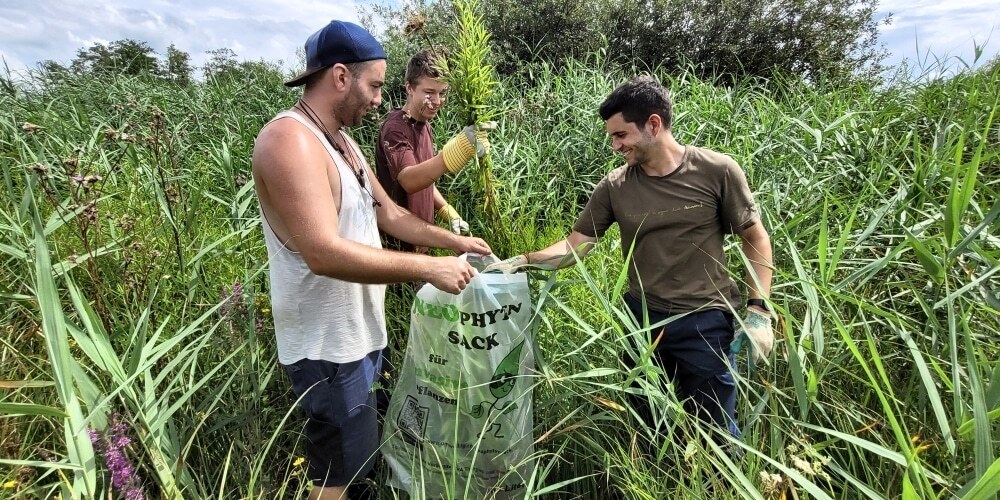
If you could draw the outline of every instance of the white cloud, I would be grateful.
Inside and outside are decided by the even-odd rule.
[[[933,0],[888,0],[880,3],[880,15],[892,13],[892,23],[880,26],[880,37],[892,53],[889,63],[896,63],[904,59],[918,63],[932,57],[959,57],[971,64],[976,45],[985,46],[983,55],[979,62],[984,63],[1000,51],[1000,11],[995,0],[960,0],[945,2]]]
[[[200,67],[208,58],[207,51],[226,47],[234,51],[240,59],[297,62],[296,52],[309,34],[320,28],[331,19],[358,21],[357,5],[351,0],[320,2],[309,0],[278,0],[218,1],[208,4],[191,0],[170,1],[158,0],[143,1],[129,0],[104,3],[79,0],[38,0],[0,3],[0,54],[14,70],[32,66],[47,59],[66,64],[75,57],[77,50],[94,44],[129,38],[145,42],[162,56],[171,43],[191,55],[193,64]]]
[[[80,48],[126,38],[144,41],[161,55],[171,43],[191,55],[193,65],[200,66],[208,59],[207,50],[230,48],[242,59],[284,61],[286,68],[298,65],[297,53],[306,37],[331,19],[357,21],[359,4],[352,0],[317,1],[313,0],[248,0],[244,1],[148,0],[122,0],[107,2],[76,0],[13,0],[0,3],[0,54],[13,69],[32,67],[46,59],[68,64]],[[960,0],[945,2],[937,0],[886,0],[881,2],[879,17],[893,12],[893,23],[879,27],[881,40],[892,54],[888,62],[894,64],[905,58],[912,60],[926,57],[928,50],[938,55],[958,56],[971,60],[974,42],[982,44],[993,34],[986,47],[984,60],[1000,52],[1000,11],[995,0]]]

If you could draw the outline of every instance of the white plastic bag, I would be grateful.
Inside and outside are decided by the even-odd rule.
[[[391,471],[389,485],[408,491],[411,498],[512,499],[525,497],[525,482],[533,465],[528,458],[533,452],[531,386],[534,365],[530,294],[525,274],[486,274],[478,273],[459,296],[444,292],[428,284],[420,289],[411,310],[410,335],[405,355],[385,418],[382,451]],[[480,269],[497,258],[466,255],[470,263]]]

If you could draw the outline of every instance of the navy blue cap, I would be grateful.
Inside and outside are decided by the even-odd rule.
[[[383,48],[373,35],[359,25],[348,22],[334,20],[308,38],[304,46],[307,64],[306,69],[292,79],[285,82],[285,86],[294,87],[303,85],[308,77],[314,73],[339,63],[347,64],[387,58]]]

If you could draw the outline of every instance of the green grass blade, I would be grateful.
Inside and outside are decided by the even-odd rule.
[[[40,217],[32,199],[32,224],[34,235],[35,289],[42,321],[42,329],[57,391],[68,416],[64,421],[64,437],[69,461],[82,467],[74,472],[72,490],[74,498],[93,497],[96,491],[96,462],[93,448],[86,431],[87,426],[76,392],[73,377],[75,361],[71,355],[61,303],[55,284],[48,246]]]
[[[1000,492],[1000,459],[997,459],[982,475],[977,478],[975,482],[967,493],[961,497],[964,500],[990,500],[995,498],[997,493]]]
[[[951,429],[951,425],[946,413],[936,384],[929,370],[923,354],[910,335],[902,331],[900,335],[908,348],[916,366],[922,385],[927,393],[927,398],[930,403],[942,437],[949,451],[953,456],[956,452],[956,444]]]
[[[942,264],[931,250],[918,238],[907,231],[907,242],[915,254],[919,262],[929,277],[933,279],[935,283],[941,284],[945,277],[945,270]]]
[[[978,478],[984,476],[995,459],[994,452],[995,443],[992,432],[992,427],[985,401],[986,390],[981,381],[980,368],[976,358],[977,351],[973,343],[973,333],[968,323],[966,314],[962,314],[960,323],[962,330],[961,334],[965,340],[967,370],[969,387],[972,397],[972,410],[974,421],[974,432],[975,442],[974,446],[975,464],[975,471]]]
[[[0,402],[0,414],[8,416],[20,416],[31,415],[44,416],[58,418],[68,418],[68,414],[62,410],[48,406],[28,403],[16,403]]]
[[[965,179],[962,173],[963,164],[962,157],[964,153],[966,134],[961,133],[954,148],[953,165],[948,197],[944,206],[944,230],[946,243],[950,249],[957,240],[959,228],[961,224],[961,215],[964,210],[961,202]]]

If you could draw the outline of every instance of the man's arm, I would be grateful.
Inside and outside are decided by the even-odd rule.
[[[773,269],[772,250],[769,236],[762,223],[758,222],[738,234],[743,242],[742,247],[744,254],[750,263],[746,279],[748,286],[749,298],[766,298],[770,296]]]
[[[298,252],[313,273],[347,281],[362,283],[388,283],[421,280],[433,283],[440,289],[458,293],[470,279],[473,271],[469,265],[456,258],[437,258],[378,249],[340,237],[337,203],[333,193],[339,193],[341,178],[327,174],[332,168],[332,160],[319,141],[294,120],[282,119],[267,126],[256,139],[253,156],[253,176],[263,214],[279,239],[291,249]],[[384,192],[380,190],[383,205],[391,204]]]
[[[410,165],[401,165],[397,177],[397,182],[407,193],[412,194],[431,186],[446,172],[446,167],[442,155],[439,154],[421,163]]]
[[[382,206],[377,209],[379,228],[397,239],[407,242],[415,246],[421,246],[450,249],[459,253],[471,252],[486,255],[492,252],[489,247],[482,239],[461,236],[427,222],[395,204],[378,182],[374,182],[373,194]]]
[[[489,143],[486,137],[487,130],[491,128],[494,124],[488,127],[467,126],[444,145],[439,154],[423,162],[399,165],[399,172],[396,179],[399,184],[406,192],[411,194],[430,186],[446,172],[457,173],[476,155],[482,157],[489,152]]]
[[[376,147],[382,151],[388,163],[388,168],[398,184],[409,194],[415,193],[425,188],[432,186],[437,179],[446,172],[446,165],[440,153],[422,162],[418,162],[415,145],[411,143],[407,135],[400,128],[399,123],[390,120],[384,123]]]
[[[445,199],[435,185],[433,191],[434,209],[436,213],[439,210],[443,207],[450,204]]]
[[[769,236],[762,223],[758,222],[738,234],[743,241],[742,249],[750,264],[746,279],[749,291],[749,299],[767,299],[770,294],[773,268],[771,243]],[[774,344],[774,337],[769,310],[751,304],[747,310],[746,318],[741,322],[740,332],[737,332],[737,338],[730,347],[735,352],[739,350],[744,338],[750,339],[752,346],[750,360],[755,364],[769,356]]]
[[[525,253],[526,263],[556,269],[560,269],[575,264],[577,256],[581,258],[585,257],[596,244],[598,238],[587,236],[574,230],[568,237],[538,251]]]
[[[574,230],[569,236],[543,249],[509,258],[486,267],[483,272],[496,271],[507,273],[517,272],[520,268],[530,264],[539,267],[549,269],[558,269],[566,267],[576,262],[577,257],[584,258],[596,244],[597,238],[584,235]]]

